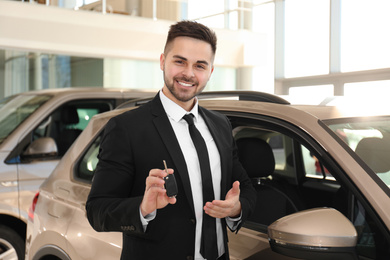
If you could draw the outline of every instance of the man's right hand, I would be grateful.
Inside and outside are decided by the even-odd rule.
[[[176,203],[176,198],[171,196],[171,198],[167,196],[164,186],[165,181],[163,179],[167,174],[165,170],[157,169],[153,169],[149,171],[149,175],[146,179],[146,186],[144,196],[140,206],[141,213],[144,217],[156,210],[163,208],[167,205]],[[171,174],[174,172],[173,169],[168,169],[168,173]]]

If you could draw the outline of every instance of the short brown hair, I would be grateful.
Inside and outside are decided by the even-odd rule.
[[[164,53],[166,53],[168,45],[177,37],[183,36],[198,39],[206,42],[210,44],[212,49],[213,54],[215,55],[216,51],[217,38],[215,32],[206,26],[195,21],[190,21],[186,20],[184,21],[180,21],[175,24],[170,26],[164,50]]]

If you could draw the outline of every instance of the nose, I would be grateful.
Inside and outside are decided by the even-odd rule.
[[[191,78],[194,77],[194,72],[192,67],[190,66],[186,66],[183,70],[182,72],[183,76],[187,78]]]

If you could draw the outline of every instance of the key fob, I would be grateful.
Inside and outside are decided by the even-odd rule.
[[[168,197],[175,197],[177,195],[178,191],[176,181],[174,174],[169,174],[165,177],[164,178],[165,182],[164,187],[165,185],[166,192]]]

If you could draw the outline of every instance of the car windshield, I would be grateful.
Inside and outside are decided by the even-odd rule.
[[[355,151],[358,156],[371,168],[386,185],[390,188],[390,117],[364,117],[362,118],[347,119],[340,121],[333,121],[328,123],[328,126],[344,141],[349,145],[351,149]]]
[[[28,117],[48,100],[50,99],[50,96],[42,95],[14,95],[0,100],[0,144]]]

